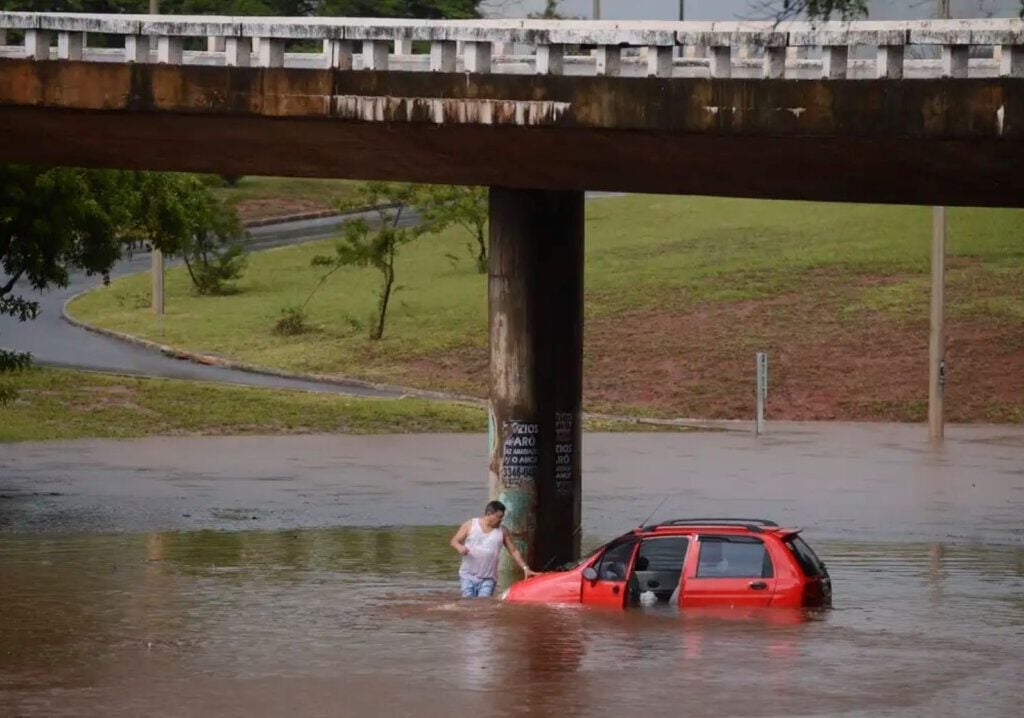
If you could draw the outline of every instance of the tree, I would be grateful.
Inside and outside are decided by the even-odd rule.
[[[143,173],[140,180],[136,216],[136,240],[149,241],[166,255],[182,256],[196,293],[203,295],[228,294],[232,289],[231,282],[239,278],[245,266],[244,248],[241,242],[243,231],[237,214],[214,195],[208,186],[193,174]]]
[[[437,232],[454,224],[461,226],[470,234],[473,240],[467,247],[474,257],[477,271],[484,274],[488,271],[487,238],[486,231],[488,219],[488,190],[484,187],[456,186],[436,186],[426,185],[419,191],[416,201],[416,207],[420,212],[426,224],[424,231]]]
[[[829,19],[833,17],[840,17],[844,19],[850,19],[868,16],[868,0],[766,0],[761,4],[769,9],[770,13],[780,20],[787,19],[803,14],[816,19]],[[950,17],[950,5],[949,0],[937,0],[938,8],[937,17]],[[1024,0],[1021,0],[1021,16],[1024,17]]]
[[[370,331],[370,339],[377,340],[383,338],[386,316],[392,294],[397,288],[395,284],[395,263],[399,249],[425,232],[425,225],[399,226],[408,207],[414,205],[418,191],[415,185],[375,181],[361,184],[357,189],[358,200],[338,207],[344,211],[356,206],[373,206],[380,222],[373,228],[363,219],[346,223],[344,238],[336,243],[334,256],[315,256],[312,261],[313,266],[330,267],[329,271],[319,282],[314,292],[336,271],[344,266],[372,267],[381,273],[376,319]]]
[[[562,0],[546,0],[544,10],[540,12],[529,13],[528,17],[535,19],[565,19],[564,15],[560,13],[559,8]]]
[[[0,164],[0,269],[0,313],[25,321],[34,319],[39,311],[39,303],[16,293],[16,286],[22,281],[38,292],[53,286],[66,287],[70,270],[83,270],[88,274],[106,274],[129,246],[132,235],[132,208],[135,204],[135,172],[93,171],[66,168],[46,169]],[[30,355],[0,349],[0,375],[29,366]],[[0,400],[11,398],[14,392],[8,387],[0,390]]]

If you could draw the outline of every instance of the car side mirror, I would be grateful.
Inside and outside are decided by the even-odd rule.
[[[583,578],[590,581],[594,581],[598,579],[598,574],[596,570],[592,567],[588,567],[583,570],[582,574]]]

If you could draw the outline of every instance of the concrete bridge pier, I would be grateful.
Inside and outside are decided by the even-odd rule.
[[[579,191],[553,191],[495,188],[490,188],[489,275],[490,407],[490,495],[508,506],[505,523],[530,567],[541,570],[578,557],[580,548],[582,348],[583,318],[584,192]],[[522,572],[504,556],[501,576],[506,581],[522,578]]]

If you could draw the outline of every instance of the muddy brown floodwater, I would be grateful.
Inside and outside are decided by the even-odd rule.
[[[593,546],[634,525],[669,496],[658,516],[753,514],[807,527],[804,535],[830,567],[836,606],[827,612],[683,613],[662,609],[617,611],[520,606],[457,599],[457,556],[445,545],[455,526],[485,501],[486,436],[311,437],[73,442],[0,447],[0,716],[459,716],[776,716],[1020,716],[1024,688],[1024,429],[1000,427],[954,427],[941,450],[921,442],[922,427],[785,424],[760,441],[736,432],[669,435],[590,435],[585,438],[584,544]]]

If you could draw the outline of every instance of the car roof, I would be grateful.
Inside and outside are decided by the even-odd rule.
[[[791,534],[798,533],[800,529],[780,527],[776,522],[765,519],[749,518],[683,518],[664,521],[654,524],[638,527],[635,532],[645,534],[653,533],[662,534],[690,534],[710,529],[731,533],[770,533]]]

